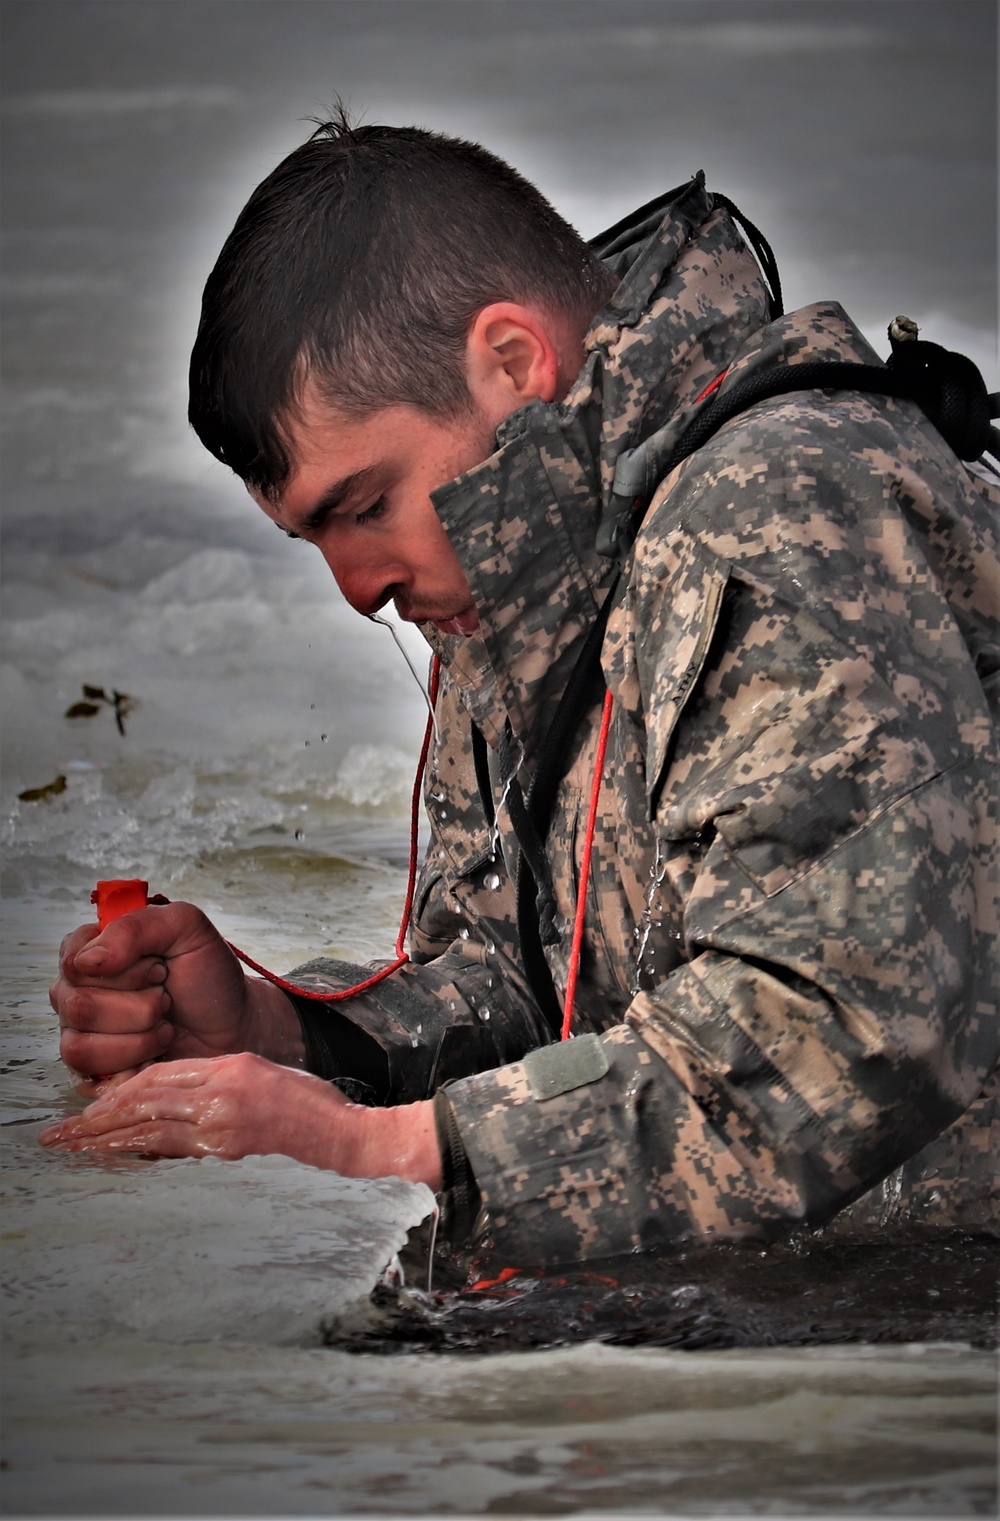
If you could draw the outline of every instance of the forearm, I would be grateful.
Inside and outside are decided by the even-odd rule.
[[[410,964],[362,996],[334,1004],[300,1001],[298,1012],[305,1038],[303,1066],[330,1081],[337,1082],[348,1096],[379,1105],[401,1105],[431,1096],[444,1082],[511,1062],[551,1037],[537,1013],[481,946],[461,940],[445,954],[424,965]],[[325,959],[309,963],[292,974],[295,981],[311,989],[337,991],[370,975],[371,969]]]
[[[599,1037],[591,1034],[533,1053],[525,1061],[454,1084],[444,1092],[478,1192],[490,1215],[490,1234],[510,1261],[552,1264],[614,1256],[639,1250],[664,1250],[707,1239],[766,1238],[833,1211],[833,1204],[824,1188],[822,1158],[792,1142],[780,1147],[734,1112],[726,1083],[717,1071],[679,1043],[674,1069],[629,1026],[621,1025]],[[456,1172],[454,1150],[448,1164]]]

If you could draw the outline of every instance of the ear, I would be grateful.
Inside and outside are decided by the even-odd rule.
[[[560,370],[559,342],[555,323],[538,309],[509,302],[498,302],[483,308],[472,321],[467,338],[466,363],[469,389],[478,407],[495,425],[532,400],[552,401],[557,394]]]

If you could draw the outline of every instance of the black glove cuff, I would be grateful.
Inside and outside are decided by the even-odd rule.
[[[336,1004],[319,1002],[290,995],[299,1016],[305,1049],[305,1063],[309,1071],[336,1085],[352,1101],[369,1105],[385,1105],[389,1096],[389,1064],[385,1051],[371,1035],[340,1012]]]

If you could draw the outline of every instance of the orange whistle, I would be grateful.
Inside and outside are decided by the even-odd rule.
[[[112,922],[125,914],[148,906],[148,882],[138,879],[99,881],[90,896],[91,903],[96,905],[99,927],[101,932]]]

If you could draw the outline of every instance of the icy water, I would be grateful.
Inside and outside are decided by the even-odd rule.
[[[6,1438],[2,1500],[7,1515],[560,1514],[988,1515],[996,1513],[995,1242],[966,1236],[915,1242],[892,1230],[867,1246],[828,1234],[762,1253],[738,1249],[495,1282],[487,1261],[467,1279],[444,1261],[426,1290],[428,1192],[399,1183],[345,1181],[275,1157],[230,1164],[49,1156],[36,1143],[44,1122],[79,1104],[59,1063],[46,993],[60,936],[83,919],[96,877],[143,875],[155,890],[201,903],[240,946],[280,970],[319,950],[361,960],[390,950],[402,895],[407,799],[423,717],[421,698],[386,632],[356,619],[304,547],[283,541],[185,433],[184,367],[204,274],[247,193],[337,90],[371,119],[414,121],[480,138],[515,161],[589,234],[700,166],[773,237],[790,304],[838,296],[876,341],[899,309],[977,358],[995,389],[995,8],[978,0],[809,3],[491,0],[9,0],[4,6],[4,498],[2,1115]]]

